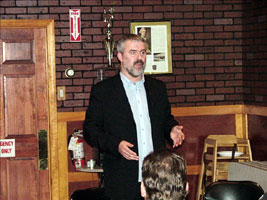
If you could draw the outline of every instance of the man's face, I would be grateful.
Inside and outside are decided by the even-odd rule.
[[[124,45],[124,49],[123,54],[119,53],[118,54],[118,58],[120,61],[122,66],[121,67],[121,72],[125,74],[127,74],[134,78],[141,77],[143,77],[142,76],[144,72],[146,61],[146,50],[145,43],[140,41],[134,41],[128,40],[130,41],[126,41]]]

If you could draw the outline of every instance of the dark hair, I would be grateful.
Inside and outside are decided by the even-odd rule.
[[[117,47],[117,51],[123,54],[124,49],[124,45],[126,41],[130,40],[133,41],[138,41],[146,43],[145,42],[144,37],[143,39],[140,35],[132,34],[128,34],[124,36],[118,41]]]
[[[173,151],[169,149],[165,149],[163,150],[158,150],[153,152],[146,156],[143,162],[142,171],[142,176],[147,195],[148,200],[184,200],[187,194],[186,189],[187,178],[186,177],[186,166],[185,162],[183,158]]]

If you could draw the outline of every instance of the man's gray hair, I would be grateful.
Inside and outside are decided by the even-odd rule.
[[[117,51],[121,53],[122,54],[123,54],[125,42],[130,40],[131,41],[145,42],[144,37],[143,39],[140,35],[132,34],[128,34],[126,35],[119,40],[117,46]]]

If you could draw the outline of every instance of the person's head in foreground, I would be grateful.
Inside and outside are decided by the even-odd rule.
[[[146,156],[143,162],[142,170],[142,174],[141,195],[147,200],[184,200],[188,192],[188,185],[186,175],[186,165],[184,159],[173,151],[169,149],[165,149],[163,150],[158,150],[153,152]]]

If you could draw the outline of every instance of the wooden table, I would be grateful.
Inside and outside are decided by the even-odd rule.
[[[84,167],[75,169],[78,170],[76,171],[91,173],[98,173],[99,179],[99,187],[102,187],[103,186],[104,176],[104,171],[102,167],[96,166],[93,168],[89,168],[86,166]]]

